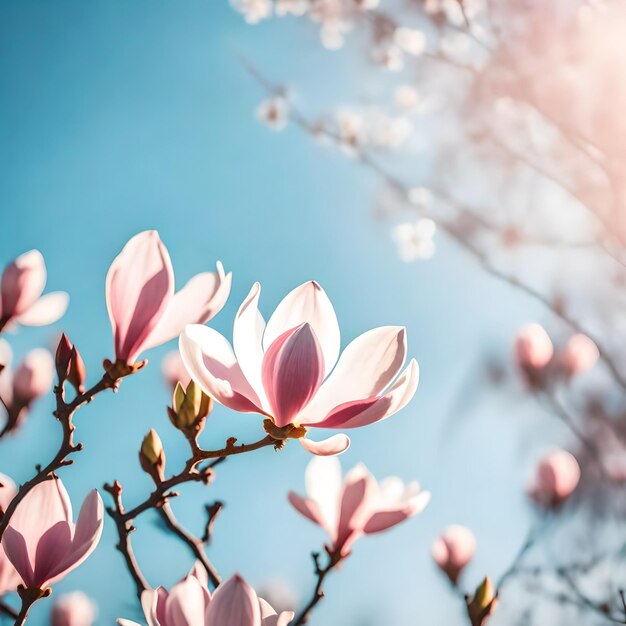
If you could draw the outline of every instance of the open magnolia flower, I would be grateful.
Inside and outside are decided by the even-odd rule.
[[[422,490],[418,482],[412,482],[406,485],[397,477],[389,477],[378,483],[363,464],[359,464],[349,472],[342,481],[341,466],[337,458],[314,458],[308,465],[305,476],[307,499],[291,491],[287,497],[296,510],[326,531],[331,539],[331,544],[328,548],[329,554],[338,559],[348,555],[355,540],[362,536],[384,531],[421,512],[427,505],[430,499],[430,493]]]
[[[201,566],[197,565],[192,572],[169,591],[161,587],[155,590],[145,590],[141,597],[141,603],[148,626],[286,626],[292,621],[294,614],[290,611],[277,614],[269,604],[259,597],[251,586],[240,575],[235,575],[223,583],[211,594],[207,588],[206,577]],[[118,623],[122,626],[139,626],[136,622],[119,618]]]
[[[365,426],[389,417],[404,407],[414,395],[418,382],[418,366],[414,358],[400,375],[406,356],[406,333],[404,327],[390,326],[375,328],[358,337],[347,346],[340,357],[340,332],[335,312],[324,290],[313,280],[296,288],[284,298],[266,324],[258,309],[260,286],[257,282],[241,306],[234,321],[233,346],[217,331],[202,325],[188,325],[180,338],[180,353],[191,377],[206,393],[225,406],[240,412],[255,412],[267,416],[266,431],[276,439],[297,438],[308,451],[321,455],[333,455],[345,451],[350,443],[347,435],[339,434],[319,443],[304,437],[308,428],[344,429]]]
[[[73,523],[72,504],[60,479],[54,478],[38,484],[27,494],[17,507],[2,537],[2,546],[8,558],[18,572],[27,588],[44,590],[81,564],[95,550],[102,532],[104,511],[102,501],[95,489],[89,493],[82,505],[77,522]]]
[[[39,326],[51,324],[59,319],[65,312],[68,306],[69,298],[65,292],[52,292],[42,296],[47,276],[44,258],[38,250],[32,250],[19,256],[6,267],[2,275],[0,290],[0,326],[16,323],[31,326]]]
[[[7,557],[1,545],[0,546],[0,596],[16,590],[18,585],[22,582],[19,575]],[[16,486],[12,479],[5,475],[0,473],[0,510],[4,511],[10,503],[17,492]]]
[[[169,253],[155,230],[140,233],[131,238],[113,262],[108,272],[106,282],[106,301],[114,335],[115,357],[121,363],[131,365],[136,361],[141,352],[164,343],[178,336],[187,323],[205,323],[222,309],[230,293],[232,274],[226,274],[219,261],[215,273],[202,273],[195,276],[179,291],[175,293],[174,275]]]

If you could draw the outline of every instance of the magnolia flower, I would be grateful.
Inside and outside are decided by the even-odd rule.
[[[174,293],[174,275],[168,251],[161,241],[157,231],[143,231],[129,240],[110,267],[106,281],[106,302],[113,330],[116,360],[132,365],[141,352],[164,343],[179,335],[185,325],[193,322],[204,323],[218,313],[224,305],[230,292],[232,275],[224,273],[222,265],[218,261],[216,273],[202,273],[195,276],[178,292]]]
[[[10,348],[6,342],[0,340],[0,351],[2,362],[4,366],[0,374],[0,398],[7,410],[7,421],[4,428],[5,432],[13,430],[19,426],[33,402],[48,393],[52,386],[54,377],[54,364],[52,356],[46,349],[35,349],[27,353],[23,360],[13,372],[10,365],[12,357]]]
[[[291,491],[288,496],[289,501],[298,512],[325,530],[332,541],[327,551],[337,559],[349,555],[353,542],[361,536],[384,531],[421,512],[429,502],[430,494],[421,490],[419,483],[412,482],[405,486],[398,477],[390,477],[378,483],[363,464],[359,464],[346,475],[342,482],[341,465],[336,458],[315,458],[308,465],[305,476],[307,499]]]
[[[10,323],[17,323],[30,326],[38,326],[51,324],[60,318],[66,311],[69,299],[68,295],[63,292],[52,292],[42,296],[47,277],[45,264],[42,254],[37,250],[32,250],[19,256],[4,269],[0,286],[0,326],[4,326]]]
[[[75,591],[63,595],[57,598],[54,603],[51,614],[51,620],[52,626],[90,626],[94,623],[97,611],[96,605],[87,595],[80,591]]]
[[[178,350],[172,350],[166,354],[161,363],[161,367],[163,376],[168,385],[173,389],[175,388],[179,381],[183,387],[186,388],[191,379],[185,367],[179,352]]]
[[[599,351],[595,343],[588,337],[582,334],[574,334],[568,341],[561,353],[559,359],[559,363],[564,374],[569,377],[585,372],[593,367],[599,358]]]
[[[276,131],[281,131],[286,127],[289,115],[288,104],[284,98],[279,97],[275,97],[263,101],[259,104],[256,110],[256,117],[270,129]]]
[[[514,351],[517,363],[520,368],[527,376],[530,383],[537,382],[537,378],[552,359],[554,352],[553,344],[544,328],[540,325],[535,323],[523,327],[518,333],[514,345]]]
[[[429,259],[434,255],[435,249],[435,244],[433,239],[436,231],[436,225],[433,220],[426,218],[422,218],[412,223],[407,222],[396,225],[392,231],[392,237],[396,242],[400,258],[405,262],[410,262],[420,259]]]
[[[539,505],[550,508],[558,506],[570,497],[578,485],[581,474],[580,466],[574,456],[565,450],[557,450],[542,458],[538,463],[528,489],[529,496]]]
[[[473,533],[468,529],[459,525],[453,525],[446,528],[442,534],[434,541],[432,548],[432,555],[433,559],[437,565],[448,577],[453,584],[456,584],[461,573],[473,558],[476,550],[476,540]]]
[[[85,560],[95,549],[101,536],[104,518],[102,500],[95,489],[84,500],[76,524],[72,520],[72,504],[60,479],[52,478],[37,485],[28,493],[16,508],[2,537],[2,546],[8,558],[18,572],[27,588],[45,589],[61,579]]]
[[[296,288],[284,298],[266,324],[258,309],[260,285],[256,282],[236,315],[233,332],[233,348],[225,338],[212,328],[199,325],[188,325],[180,337],[181,356],[193,380],[214,400],[236,411],[257,413],[267,416],[266,430],[277,439],[298,438],[305,449],[315,454],[330,455],[344,452],[350,444],[347,435],[339,434],[319,443],[304,437],[307,428],[357,428],[385,419],[403,408],[413,398],[418,382],[418,366],[414,358],[400,375],[406,356],[406,331],[404,327],[391,326],[376,328],[365,333],[348,345],[340,357],[340,331],[332,304],[318,282],[310,281]]]
[[[22,582],[19,575],[7,557],[5,552],[0,544],[0,596],[16,590],[18,585]],[[17,488],[12,479],[5,475],[0,473],[0,512],[6,509],[17,492]]]
[[[151,626],[287,626],[293,619],[293,612],[283,612],[278,615],[269,604],[257,596],[254,590],[238,574],[221,584],[212,595],[206,585],[206,579],[199,567],[195,567],[192,572],[169,591],[161,587],[155,590],[145,590],[141,597],[141,603],[147,623]],[[138,626],[135,622],[119,618],[118,623],[122,626]]]

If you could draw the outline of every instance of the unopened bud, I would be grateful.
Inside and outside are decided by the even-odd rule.
[[[514,348],[516,360],[519,367],[526,377],[528,383],[534,387],[540,387],[545,383],[544,371],[551,361],[554,353],[554,348],[551,340],[544,328],[538,324],[531,324],[522,328],[517,335]]]
[[[468,602],[468,613],[473,626],[483,626],[489,617],[493,612],[495,608],[497,599],[495,594],[495,590],[492,582],[489,577],[485,577],[476,590],[473,597]]]
[[[564,375],[568,378],[585,372],[593,367],[599,358],[599,351],[597,346],[590,338],[585,335],[579,333],[572,336],[568,341],[560,355],[559,364]]]
[[[76,390],[78,394],[84,392],[84,384],[86,377],[86,367],[80,354],[75,347],[72,347],[69,371],[67,377],[67,379]]]
[[[70,365],[72,357],[72,351],[73,347],[64,332],[61,337],[56,351],[55,360],[55,366],[59,383],[61,383],[67,379],[70,369]]]
[[[190,381],[185,390],[179,381],[173,393],[172,406],[168,413],[174,426],[189,436],[195,436],[203,429],[206,418],[212,409],[213,403],[212,399],[202,391],[202,390],[194,381]]]
[[[142,469],[151,476],[156,483],[164,481],[165,461],[165,455],[163,446],[160,438],[154,428],[150,430],[143,440],[139,454],[139,458]]]
[[[474,534],[468,529],[459,525],[453,525],[446,528],[442,534],[434,541],[432,548],[432,553],[433,559],[437,565],[449,579],[452,584],[456,585],[461,574],[464,569],[470,562],[474,556],[476,549],[476,540]]]

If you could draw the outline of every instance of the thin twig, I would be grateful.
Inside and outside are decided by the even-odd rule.
[[[320,554],[316,552],[312,552],[312,557],[314,565],[314,571],[316,578],[316,584],[311,598],[307,604],[293,622],[291,626],[300,626],[307,624],[313,610],[325,595],[323,588],[324,582],[328,575],[341,559],[338,555],[329,555],[328,563],[322,568],[320,564]]]

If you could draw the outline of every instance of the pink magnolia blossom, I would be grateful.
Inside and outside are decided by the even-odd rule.
[[[419,483],[413,482],[405,486],[398,477],[390,477],[378,483],[363,464],[359,464],[349,472],[342,481],[341,466],[337,458],[314,458],[308,465],[305,476],[307,498],[292,492],[287,497],[296,510],[326,531],[331,539],[329,554],[343,557],[349,554],[353,542],[361,536],[384,531],[421,512],[429,502],[430,494],[421,490]]]
[[[18,323],[23,325],[34,326],[48,325],[56,321],[65,313],[69,300],[68,294],[61,292],[52,292],[42,296],[47,277],[45,264],[42,254],[37,250],[32,250],[19,256],[6,267],[3,272],[0,287],[0,322],[4,325],[11,323]]]
[[[26,587],[44,589],[60,580],[68,573],[80,565],[95,549],[101,536],[103,524],[103,503],[96,489],[90,492],[83,503],[76,524],[73,522],[71,501],[61,481],[53,478],[37,485],[24,497],[12,516],[2,538],[2,544],[7,556],[20,575]]]
[[[523,327],[519,332],[515,341],[515,353],[518,365],[522,368],[543,369],[552,359],[554,352],[553,344],[544,328],[538,324],[534,323]]]
[[[223,583],[211,594],[207,588],[205,575],[200,567],[196,566],[192,572],[168,591],[162,587],[142,592],[141,603],[148,626],[287,626],[293,619],[293,612],[288,611],[277,614],[271,606],[257,595],[241,576],[235,575]],[[134,622],[119,618],[118,623],[122,626],[140,626]]]
[[[297,427],[340,429],[361,427],[385,419],[403,408],[413,398],[418,382],[418,366],[414,358],[401,373],[406,355],[406,332],[403,327],[391,326],[376,328],[358,337],[347,346],[340,357],[340,332],[334,309],[324,290],[313,280],[296,288],[284,298],[266,324],[258,309],[260,285],[256,283],[236,315],[233,332],[233,346],[218,332],[206,326],[188,325],[179,339],[181,356],[193,380],[216,401],[236,411],[260,413],[270,418],[278,430],[293,425]],[[310,452],[321,455],[333,455],[345,451],[350,443],[347,435],[339,434],[317,443],[302,436],[299,441]]]
[[[22,582],[19,575],[7,557],[1,545],[0,546],[0,596],[16,590],[18,585]],[[4,512],[17,492],[16,484],[7,476],[0,473],[0,509]]]
[[[215,273],[202,273],[195,276],[179,291],[175,293],[173,269],[167,249],[160,239],[157,231],[144,231],[132,237],[113,262],[107,275],[106,286],[106,300],[114,336],[115,355],[117,360],[129,364],[134,363],[141,352],[164,343],[179,335],[186,324],[195,322],[204,324],[222,309],[230,293],[232,274],[225,274],[220,261]]]
[[[599,351],[595,343],[588,337],[582,334],[575,334],[569,339],[560,355],[559,362],[562,370],[565,375],[569,377],[577,375],[585,372],[593,367],[599,358]]]
[[[166,354],[161,363],[162,373],[165,380],[168,385],[173,390],[179,381],[186,390],[191,378],[185,367],[179,352],[178,350],[173,350]]]
[[[37,349],[30,351],[14,371],[10,368],[12,356],[9,345],[0,339],[0,361],[5,366],[0,373],[0,397],[8,412],[8,420],[5,426],[5,431],[15,430],[20,425],[32,403],[49,392],[52,386],[54,377],[54,364],[52,356],[47,350]]]
[[[557,450],[542,458],[537,465],[532,479],[528,489],[528,494],[538,505],[546,507],[554,507],[559,505],[569,498],[579,484],[581,473],[580,467],[574,456],[565,450]]]
[[[51,614],[51,620],[52,626],[90,626],[94,623],[97,611],[95,603],[85,594],[80,591],[75,591],[63,595],[57,598],[54,602]]]
[[[459,577],[463,570],[473,558],[476,550],[476,540],[474,535],[470,530],[463,526],[457,525],[451,525],[445,529],[441,535],[434,542],[432,548],[432,553],[433,559],[437,565],[448,577],[453,584],[457,582]]]

